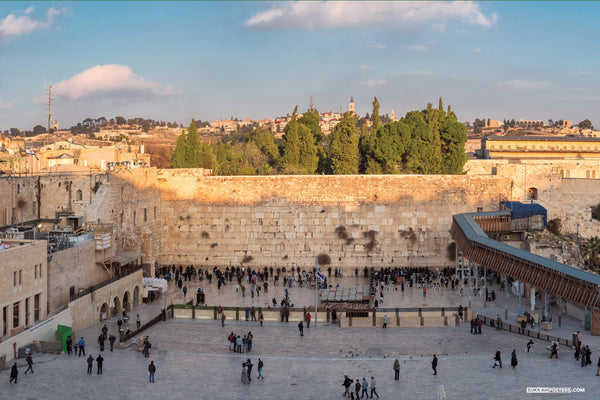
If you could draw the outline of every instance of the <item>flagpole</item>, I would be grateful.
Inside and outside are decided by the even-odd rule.
[[[318,317],[317,305],[318,307],[318,284],[319,278],[317,273],[315,273],[315,315],[314,326],[316,329]],[[320,268],[318,261],[318,257],[316,258],[317,272],[318,272]]]

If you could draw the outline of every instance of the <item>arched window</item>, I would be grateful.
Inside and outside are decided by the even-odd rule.
[[[82,192],[81,190],[77,190],[76,193],[76,201],[81,201],[82,199]]]

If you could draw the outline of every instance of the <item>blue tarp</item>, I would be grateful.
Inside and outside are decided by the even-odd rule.
[[[528,218],[537,215],[543,215],[543,220],[544,226],[547,226],[547,210],[539,204],[525,204],[518,201],[502,201],[501,204],[507,209],[511,211],[511,219],[515,219]]]

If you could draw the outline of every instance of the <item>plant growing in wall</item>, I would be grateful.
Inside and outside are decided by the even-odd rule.
[[[598,205],[594,206],[591,207],[591,214],[593,219],[600,220],[600,202]]]
[[[547,227],[548,231],[555,235],[560,235],[561,233],[562,226],[562,222],[560,218],[556,218],[549,221],[548,222]]]

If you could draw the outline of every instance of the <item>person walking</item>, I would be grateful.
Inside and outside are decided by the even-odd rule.
[[[87,372],[88,374],[92,374],[92,370],[93,364],[94,359],[91,353],[87,359],[87,365],[88,363]]]
[[[102,371],[103,363],[104,360],[101,354],[98,354],[100,355],[96,358],[97,366],[97,374],[102,374],[103,370]]]
[[[356,382],[354,388],[354,393],[356,397],[356,400],[358,400],[360,397],[361,384],[359,380],[360,379],[356,379]]]
[[[364,377],[361,385],[362,389],[361,395],[361,399],[365,397],[369,398],[368,393],[368,383]]]
[[[28,365],[28,367],[25,371],[25,375],[27,375],[27,372],[30,371],[32,372],[30,373],[34,373],[32,366],[33,365],[32,356],[31,354],[28,354],[26,358],[26,361]]]
[[[386,328],[387,328],[388,320],[388,316],[386,315],[384,315],[383,322],[383,326],[381,327]]]
[[[342,386],[344,386],[345,390],[343,394],[344,397],[351,397],[349,389],[352,383],[352,381],[346,374],[344,377],[344,382],[343,380]]]
[[[221,322],[223,328],[225,323],[226,317],[224,313],[223,312],[221,315]]]
[[[379,396],[376,391],[376,381],[374,377],[372,375],[371,380],[371,398],[373,398],[373,395],[376,395],[378,399],[379,397]]]
[[[109,339],[110,347],[110,351],[113,351],[115,340],[116,342],[116,337],[114,335],[110,334]]]
[[[303,330],[304,326],[303,328],[303,323],[301,320],[298,324],[298,328],[299,330],[300,336],[304,336]]]
[[[595,375],[598,376],[600,376],[600,356],[599,354],[598,359],[597,370]]]
[[[67,353],[70,357],[72,354],[72,348],[73,344],[71,336],[68,336],[66,340],[66,345]]]
[[[259,357],[258,362],[258,366],[257,364],[258,371],[258,375],[257,379],[264,379],[264,376],[262,374],[262,370],[264,366],[264,364],[263,362]]]
[[[557,357],[558,359],[558,343],[554,341],[552,341],[551,347],[550,349],[551,353],[549,358],[552,358],[554,355],[556,359]]]
[[[259,311],[259,315],[258,318],[261,328],[263,325],[264,317],[262,313],[262,312]]]
[[[86,355],[85,350],[85,341],[83,337],[82,336],[78,342],[79,352],[79,356],[80,358],[83,353],[84,357]]]
[[[501,354],[499,350],[496,350],[494,358],[494,363],[493,368],[495,368],[496,366],[500,366],[498,367],[502,368]]]
[[[14,379],[14,383],[17,384],[18,382],[18,369],[16,361],[11,368],[10,378],[9,383],[11,383]]]
[[[139,314],[137,314],[136,319],[136,327],[138,330],[141,326],[141,322]]]
[[[100,351],[104,351],[104,345],[106,338],[104,334],[105,333],[101,333],[98,338],[99,348],[100,346]]]
[[[531,349],[534,344],[533,340],[530,339],[528,343],[527,342],[527,346],[526,348],[528,353],[531,352]]]
[[[511,354],[511,366],[513,369],[517,366],[518,362],[516,353],[516,349],[513,349],[513,350]]]
[[[103,335],[106,337],[107,337],[108,328],[107,327],[105,323],[101,330]]]
[[[399,380],[400,366],[399,361],[397,358],[394,362],[393,368],[395,373],[395,380]]]
[[[148,367],[149,375],[149,382],[151,383],[155,383],[155,377],[156,367],[153,361],[152,359]]]
[[[437,375],[437,370],[438,360],[436,355],[434,353],[433,358],[431,363],[434,374],[432,375]]]

